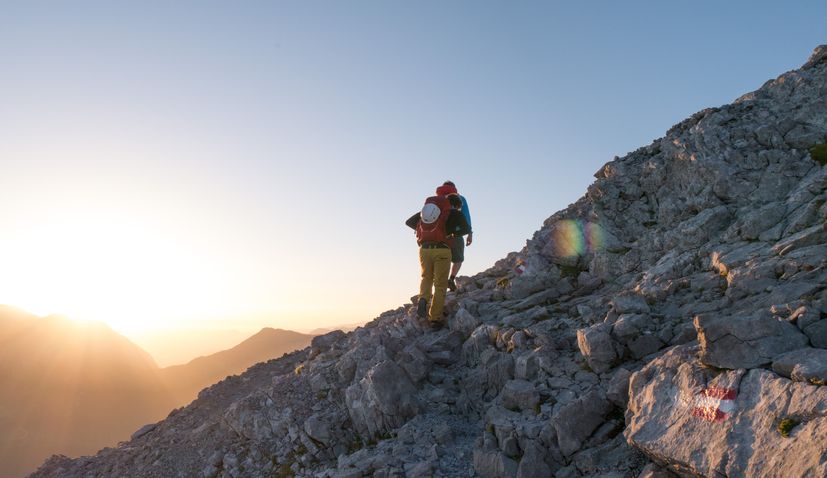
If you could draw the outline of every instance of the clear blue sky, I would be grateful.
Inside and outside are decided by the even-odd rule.
[[[814,47],[826,42],[827,1],[568,2],[366,2],[49,2],[25,1],[0,7],[0,303],[109,321],[123,330],[138,323],[157,328],[181,320],[240,318],[238,324],[305,328],[367,320],[408,300],[417,290],[419,270],[413,235],[402,223],[440,183],[452,178],[469,201],[476,233],[463,272],[476,273],[522,245],[547,217],[581,197],[600,165],[662,136],[669,127],[702,108],[724,104],[804,62]]]

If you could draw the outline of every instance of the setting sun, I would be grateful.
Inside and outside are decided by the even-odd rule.
[[[112,211],[98,210],[80,212],[64,211],[58,216],[42,217],[15,236],[1,238],[4,269],[0,284],[6,301],[39,314],[60,313],[76,319],[103,321],[119,331],[160,327],[171,319],[226,312],[231,306],[234,292],[218,281],[223,272],[218,261],[209,260],[205,252],[161,233],[158,225],[119,215]]]

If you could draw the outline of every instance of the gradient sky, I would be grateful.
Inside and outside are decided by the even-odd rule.
[[[477,273],[523,245],[546,217],[580,198],[602,164],[652,141],[677,122],[705,107],[721,105],[804,63],[814,47],[827,41],[823,26],[827,5],[825,1],[565,2],[418,1],[284,2],[53,2],[24,1],[0,3],[0,302],[42,314],[57,312],[81,319],[104,320],[122,332],[178,327],[286,328],[301,329],[365,321],[408,301],[418,288],[419,267],[413,234],[402,223],[443,180],[452,178],[469,201],[476,233],[462,272]]]

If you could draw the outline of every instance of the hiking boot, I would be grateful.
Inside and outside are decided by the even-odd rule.
[[[417,316],[420,318],[426,319],[428,316],[428,304],[425,298],[420,298],[418,302],[417,309]]]
[[[442,329],[445,325],[445,321],[444,320],[440,320],[438,321],[429,321],[429,326],[433,331],[437,331]]]
[[[456,291],[457,287],[455,280],[456,279],[452,277],[448,279],[448,289],[453,292]]]

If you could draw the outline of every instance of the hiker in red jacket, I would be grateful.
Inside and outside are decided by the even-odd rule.
[[[468,225],[460,209],[462,202],[457,195],[435,196],[427,198],[421,212],[415,213],[405,223],[416,231],[422,275],[417,310],[419,318],[429,318],[429,324],[435,328],[440,328],[444,325],[443,310],[451,263],[451,241],[470,232]],[[428,301],[432,302],[428,311]]]

